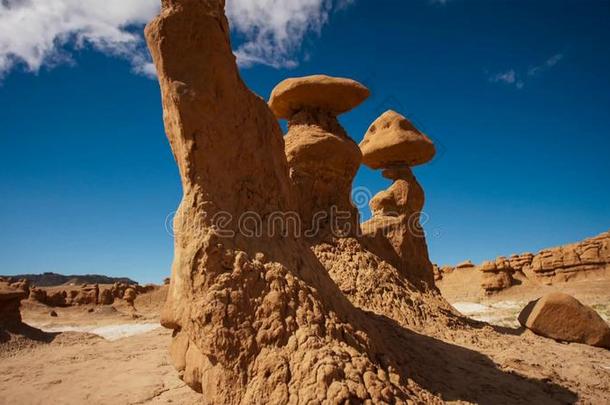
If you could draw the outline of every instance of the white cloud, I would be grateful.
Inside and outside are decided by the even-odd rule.
[[[530,67],[528,71],[528,76],[534,76],[543,72],[551,68],[559,63],[563,58],[563,54],[555,54],[549,58],[541,65]]]
[[[275,67],[295,67],[298,63],[297,56],[303,41],[308,34],[320,34],[322,28],[328,21],[333,11],[343,9],[355,0],[227,0],[226,4],[228,17],[235,32],[243,36],[244,41],[235,51],[239,64],[246,67],[255,64],[263,64]]]
[[[153,78],[156,74],[144,42],[140,28],[158,12],[160,0],[0,0],[0,78],[17,65],[37,73],[41,67],[71,62],[71,51],[85,47],[91,47],[101,52],[126,59],[131,62],[134,72]],[[264,64],[275,67],[291,67],[298,65],[298,55],[302,43],[308,34],[319,34],[322,28],[328,21],[332,12],[346,8],[356,0],[227,0],[227,13],[233,29],[244,41],[235,52],[241,65]]]
[[[135,72],[150,76],[154,75],[154,69],[151,64],[140,32],[131,32],[131,28],[145,24],[159,11],[158,0],[0,0],[0,77],[16,65],[22,65],[31,72],[37,72],[42,66],[71,61],[69,51],[89,46],[101,52],[121,57],[130,61]]]
[[[490,82],[498,83],[499,82],[515,86],[516,88],[521,89],[525,86],[526,80],[529,80],[558,64],[563,59],[564,55],[562,54],[555,54],[550,57],[541,65],[530,67],[527,71],[526,75],[521,75],[514,69],[510,69],[506,71],[495,74],[489,77]]]

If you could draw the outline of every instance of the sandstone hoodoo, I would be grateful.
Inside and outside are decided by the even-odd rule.
[[[546,295],[538,300],[530,302],[522,311],[518,318],[521,325],[540,335],[561,341],[581,343],[610,349],[610,326],[591,308],[582,304],[572,296],[562,293],[555,292]]]
[[[373,217],[361,226],[364,233],[376,239],[387,238],[395,253],[400,258],[399,267],[410,281],[416,284],[423,284],[427,287],[434,287],[434,276],[433,267],[429,260],[425,238],[419,222],[424,203],[424,192],[411,170],[412,166],[423,164],[431,160],[435,153],[434,143],[403,116],[389,109],[372,123],[360,144],[363,155],[363,162],[373,169],[383,169],[383,176],[393,180],[393,184],[386,190],[380,192],[371,200],[370,205]]]
[[[348,233],[354,233],[358,228],[358,212],[351,203],[350,194],[353,179],[360,165],[362,157],[359,147],[348,135],[337,119],[337,115],[353,109],[365,100],[369,94],[368,89],[354,80],[320,75],[286,79],[277,85],[270,96],[269,105],[276,117],[287,119],[289,129],[284,138],[287,161],[290,169],[290,178],[295,189],[302,223],[305,229],[310,229],[316,237],[329,231],[332,226],[336,229],[346,229]],[[344,223],[329,224],[329,219],[337,219],[337,215],[330,212],[331,208],[336,211],[349,213]]]
[[[165,129],[182,177],[183,197],[174,219],[175,253],[167,300],[161,316],[161,324],[174,330],[171,351],[172,361],[187,385],[206,394],[201,398],[207,403],[376,402],[399,403],[411,398],[429,402],[439,398],[414,382],[407,383],[411,361],[412,334],[401,325],[438,325],[451,317],[451,307],[437,294],[421,292],[414,288],[391,263],[363,248],[357,238],[330,238],[329,243],[270,232],[265,221],[259,233],[246,235],[237,221],[213,222],[218,212],[236,219],[253,212],[264,219],[276,213],[297,212],[307,215],[334,206],[355,212],[350,200],[352,179],[361,161],[361,151],[338,124],[336,114],[354,105],[335,107],[315,101],[317,108],[307,104],[289,109],[289,134],[283,139],[279,123],[268,105],[248,89],[241,80],[229,42],[229,28],[223,9],[225,1],[164,0],[161,12],[146,28],[147,41],[156,66],[163,100]],[[351,220],[358,230],[357,212]]]
[[[21,323],[20,305],[20,301],[28,296],[28,287],[27,282],[20,281],[18,282],[12,282],[8,279],[0,278],[0,328],[13,326]]]
[[[163,0],[160,14],[146,27],[146,37],[157,70],[162,95],[165,130],[180,172],[184,195],[174,219],[174,263],[160,324],[173,330],[170,357],[184,382],[202,394],[202,403],[250,404],[285,403],[440,403],[444,400],[502,402],[514,396],[515,378],[499,378],[495,363],[424,334],[437,334],[441,340],[449,329],[463,332],[470,343],[471,323],[457,314],[436,290],[423,234],[410,233],[410,218],[418,218],[424,195],[408,167],[431,157],[387,161],[392,166],[401,163],[393,187],[373,203],[376,214],[367,234],[277,234],[267,220],[278,213],[298,213],[303,218],[333,207],[355,213],[350,221],[358,231],[357,213],[350,200],[352,178],[361,161],[361,152],[337,122],[337,114],[356,105],[353,100],[338,107],[325,99],[337,98],[337,93],[323,93],[333,86],[314,86],[315,94],[304,97],[306,86],[293,93],[277,90],[270,105],[290,93],[285,109],[273,109],[249,90],[241,80],[229,39],[230,31],[221,0]],[[238,219],[258,217],[259,232],[246,231]],[[388,236],[380,231],[385,218],[398,219]],[[289,132],[284,138],[277,117],[289,117]],[[491,337],[495,332],[487,327],[477,332]],[[225,222],[214,221],[222,213]]]

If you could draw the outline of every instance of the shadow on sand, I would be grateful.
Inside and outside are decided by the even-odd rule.
[[[14,324],[5,325],[0,327],[0,343],[5,343],[14,338],[19,338],[20,337],[41,343],[51,343],[60,333],[52,333],[46,332],[23,323],[12,323]]]
[[[386,317],[369,313],[384,333],[395,333],[394,337],[387,338],[400,342],[408,361],[402,365],[396,365],[396,369],[405,371],[401,376],[405,385],[409,379],[446,401],[466,401],[481,404],[563,404],[576,402],[578,397],[575,393],[550,381],[530,378],[513,372],[500,370],[490,358],[478,352],[434,338],[416,333],[399,325],[393,320]],[[516,330],[511,330],[511,334],[516,334]]]

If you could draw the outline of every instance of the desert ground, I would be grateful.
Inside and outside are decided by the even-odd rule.
[[[24,323],[47,332],[38,332],[34,329],[24,332],[25,337],[12,336],[10,341],[0,346],[0,404],[45,404],[52,398],[54,403],[124,404],[167,403],[187,404],[200,402],[201,396],[184,383],[170,362],[168,347],[173,333],[159,325],[159,313],[166,294],[166,286],[154,291],[139,295],[132,307],[121,301],[109,306],[96,305],[55,308],[24,300],[21,309]],[[559,290],[572,294],[607,318],[610,299],[607,293],[610,282],[601,280],[545,287],[543,291],[531,289],[524,291],[517,286],[491,297],[474,299],[457,289],[446,292],[451,303],[463,313],[490,324],[472,322],[480,328],[479,336],[457,330],[438,331],[424,330],[413,334],[413,343],[426,348],[420,355],[421,366],[414,379],[428,382],[428,388],[442,394],[448,403],[466,403],[471,402],[486,403],[531,403],[530,398],[536,398],[538,403],[580,403],[601,404],[610,402],[610,351],[581,344],[560,343],[534,334],[518,326],[516,316],[525,302],[549,290]],[[461,379],[467,384],[471,397],[455,388],[455,382]],[[491,385],[510,386],[503,397],[497,397],[498,393]],[[50,310],[55,310],[57,317],[49,316]],[[472,370],[473,363],[479,366],[480,371]]]
[[[23,337],[13,336],[8,343],[0,344],[0,404],[46,404],[51,397],[54,403],[82,403],[101,404],[110,402],[120,404],[163,403],[195,403],[200,396],[182,382],[168,360],[168,346],[172,333],[159,325],[159,310],[166,293],[165,288],[161,289],[138,297],[135,309],[122,302],[107,306],[74,306],[63,308],[50,308],[41,304],[26,301],[22,302],[22,316],[26,324],[44,331],[26,330]],[[57,317],[49,316],[51,309],[57,313]]]

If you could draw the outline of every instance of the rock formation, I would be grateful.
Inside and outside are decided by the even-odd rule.
[[[132,288],[127,288],[124,293],[123,299],[128,303],[131,305],[133,305],[135,300],[137,296],[136,290]]]
[[[570,295],[556,292],[545,295],[540,299],[531,302],[523,309],[518,318],[521,325],[540,335],[562,341],[581,343],[610,349],[610,326],[591,308],[584,305]]]
[[[147,285],[143,286],[136,284],[129,284],[122,282],[115,282],[112,286],[108,287],[105,286],[101,287],[97,284],[91,285],[85,284],[80,286],[68,287],[61,289],[54,287],[49,290],[43,288],[35,287],[31,288],[29,295],[29,300],[53,307],[62,307],[84,305],[110,305],[114,303],[115,299],[124,299],[129,302],[135,300],[135,296],[148,292],[157,288],[155,285]],[[129,300],[126,297],[126,291],[130,291],[127,296]]]
[[[586,239],[580,242],[542,250],[536,254],[530,253],[525,253],[508,257],[501,256],[491,261],[486,261],[474,267],[466,267],[459,265],[455,267],[447,266],[436,269],[435,276],[437,281],[447,279],[458,278],[462,275],[462,271],[474,271],[479,273],[480,285],[483,294],[492,294],[510,287],[516,284],[528,283],[548,285],[569,282],[573,280],[598,279],[605,279],[610,278],[610,232],[605,232],[595,237]],[[442,289],[444,281],[439,283]]]
[[[419,222],[424,203],[424,192],[410,168],[427,162],[433,158],[435,151],[432,141],[417,129],[403,116],[389,109],[371,124],[360,145],[363,153],[363,163],[374,169],[383,169],[383,176],[394,181],[388,189],[377,194],[369,203],[373,217],[361,226],[364,234],[374,240],[377,245],[390,245],[389,254],[385,255],[411,282],[424,288],[434,288],[434,274],[432,265],[429,260],[425,237]]]
[[[17,325],[21,323],[20,305],[20,301],[28,296],[28,286],[27,281],[23,280],[14,282],[6,278],[0,277],[0,329]]]
[[[38,302],[48,306],[57,307],[61,307],[68,306],[68,292],[64,291],[57,291],[50,293],[43,289],[38,287],[34,287],[30,290],[29,299],[31,301]],[[78,292],[75,293],[78,294]]]
[[[356,213],[349,200],[351,182],[361,156],[355,144],[342,132],[335,117],[343,108],[329,106],[316,97],[304,98],[313,108],[293,107],[292,100],[303,102],[303,87],[287,100],[286,116],[290,116],[290,136],[285,143],[276,118],[265,102],[250,92],[240,79],[229,42],[229,30],[222,1],[164,0],[160,15],[147,26],[146,36],[158,73],[164,109],[165,128],[182,178],[183,197],[174,220],[175,255],[168,295],[161,322],[175,333],[170,351],[173,363],[189,386],[205,393],[202,400],[217,403],[360,402],[367,400],[375,402],[404,403],[409,398],[432,402],[437,398],[407,378],[409,359],[403,348],[408,346],[408,332],[398,325],[416,321],[434,324],[436,318],[451,318],[451,308],[438,294],[420,293],[395,267],[365,248],[357,238],[320,237],[304,238],[289,232],[277,233],[269,220],[278,213],[302,213],[304,223],[310,214],[334,205]],[[307,153],[318,148],[316,135],[333,144],[333,153],[320,156]],[[334,189],[306,177],[313,166]],[[328,103],[330,87],[323,84],[319,95]]]
[[[277,118],[287,119],[289,129],[284,138],[291,183],[296,188],[295,193],[302,230],[308,237],[319,237],[323,234],[331,233],[335,234],[340,233],[344,236],[354,235],[359,228],[359,218],[357,209],[351,204],[350,198],[353,179],[361,163],[362,155],[357,145],[347,134],[337,119],[337,114],[347,112],[364,101],[369,95],[368,89],[359,83],[349,79],[316,75],[306,77],[286,79],[275,87],[269,101],[269,106]]]

